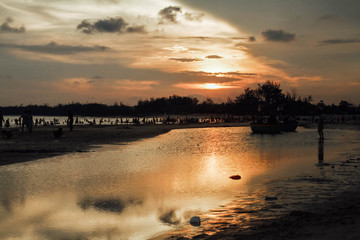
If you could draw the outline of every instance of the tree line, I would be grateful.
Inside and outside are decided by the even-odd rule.
[[[54,116],[66,116],[70,110],[74,115],[85,116],[136,116],[155,115],[174,114],[178,115],[189,114],[221,114],[244,115],[254,115],[261,114],[268,115],[274,113],[278,113],[292,115],[315,115],[320,111],[326,114],[360,114],[360,106],[356,106],[344,100],[337,105],[333,104],[327,106],[322,100],[318,103],[314,103],[312,96],[303,97],[298,96],[294,88],[290,94],[289,92],[283,93],[279,83],[269,81],[258,85],[255,89],[245,88],[243,92],[234,99],[229,99],[223,103],[215,103],[209,98],[201,102],[196,98],[173,95],[168,97],[152,98],[138,101],[137,105],[133,106],[128,106],[121,103],[117,104],[109,105],[98,103],[83,104],[79,103],[59,104],[55,106],[43,105],[12,106],[2,107],[1,110],[4,115],[19,115],[28,109],[33,115]]]

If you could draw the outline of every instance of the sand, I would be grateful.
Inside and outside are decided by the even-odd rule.
[[[201,235],[195,237],[192,239],[204,239],[208,240],[216,239],[227,240],[236,239],[259,240],[261,239],[266,240],[274,239],[278,240],[283,239],[308,240],[354,240],[359,239],[360,233],[360,191],[346,192],[337,197],[324,202],[320,205],[314,205],[312,211],[291,211],[288,215],[276,220],[264,221],[256,223],[248,229],[242,229],[237,226],[231,226],[211,236]],[[175,237],[172,239],[185,239],[187,238]]]
[[[354,240],[359,239],[360,233],[360,192],[346,192],[337,197],[325,202],[320,206],[315,204],[312,211],[291,211],[288,215],[278,219],[254,223],[249,229],[243,229],[238,226],[230,226],[213,235],[209,236],[204,234],[196,236],[191,239],[201,239],[212,240],[216,239],[227,240],[239,239],[254,240],[279,240],[284,239],[307,240]],[[174,236],[168,239],[184,240],[189,238]]]
[[[58,128],[52,127],[36,127],[30,135],[26,130],[22,135],[18,129],[12,129],[13,136],[9,139],[0,138],[0,165],[13,164],[29,161],[34,161],[49,157],[66,154],[73,152],[81,152],[92,151],[104,144],[126,144],[133,141],[145,138],[151,138],[177,128],[212,127],[240,126],[245,124],[197,124],[193,125],[153,125],[131,126],[75,126],[73,132],[64,126],[64,134],[59,138],[55,138],[53,132]],[[334,198],[313,206],[312,210],[306,211],[300,210],[291,212],[287,215],[275,220],[263,221],[252,223],[249,229],[243,229],[239,226],[226,226],[213,236],[203,235],[198,235],[192,239],[294,239],[298,240],[309,239],[319,240],[326,239],[343,239],[341,240],[359,239],[360,233],[360,187],[356,186],[352,191],[344,193]],[[188,239],[180,236],[174,236],[170,239]],[[358,164],[360,169],[360,158],[356,158]]]

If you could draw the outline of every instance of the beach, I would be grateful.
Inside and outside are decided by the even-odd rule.
[[[201,234],[193,237],[193,239],[312,239],[358,239],[360,232],[360,191],[359,182],[354,181],[350,190],[311,206],[308,210],[301,209],[290,212],[286,215],[276,219],[255,221],[247,224],[251,227],[245,229],[237,225],[224,225],[213,235]],[[73,132],[64,126],[64,135],[55,139],[53,131],[58,128],[49,126],[35,128],[31,134],[26,131],[22,134],[19,130],[13,129],[13,136],[9,139],[0,139],[0,165],[13,164],[77,152],[77,153],[94,151],[102,145],[111,144],[129,144],[130,142],[146,138],[151,138],[168,132],[173,129],[207,127],[235,127],[245,125],[240,123],[232,124],[218,124],[170,125],[110,126],[75,126]],[[360,154],[349,159],[339,159],[339,163],[345,171],[350,168],[360,168]],[[189,239],[181,236],[173,236],[169,239]],[[324,171],[332,171],[332,166],[324,166]],[[358,125],[353,128],[358,129]]]

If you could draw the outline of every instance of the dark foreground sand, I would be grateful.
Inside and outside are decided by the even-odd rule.
[[[351,240],[360,239],[360,185],[352,190],[318,205],[314,205],[312,210],[302,211],[304,210],[294,211],[279,219],[259,222],[251,224],[251,228],[243,229],[239,226],[228,226],[222,229],[216,234],[211,236],[201,235],[194,237],[194,239],[289,239],[303,240],[308,239],[318,240],[333,239]],[[167,132],[175,128],[238,126],[242,124],[202,124],[200,125],[153,125],[135,126],[77,127],[71,132],[66,128],[64,128],[64,135],[59,138],[54,138],[53,131],[57,128],[51,127],[44,127],[34,128],[32,135],[26,132],[22,134],[16,129],[13,130],[13,137],[9,139],[0,138],[0,165],[12,164],[35,160],[75,152],[90,151],[102,144],[125,144],[129,142],[145,138],[150,138]],[[180,236],[175,236],[170,239],[187,239]],[[358,167],[360,168],[360,158],[356,157]]]
[[[227,240],[243,239],[250,240],[279,240],[284,239],[307,240],[355,240],[360,239],[360,191],[346,192],[335,198],[324,202],[320,205],[314,205],[312,211],[291,211],[288,215],[276,220],[271,220],[254,223],[249,229],[243,229],[238,226],[230,226],[211,236],[203,235],[196,236],[191,239],[201,239],[212,240],[216,239]],[[189,238],[174,236],[168,239],[184,240]]]

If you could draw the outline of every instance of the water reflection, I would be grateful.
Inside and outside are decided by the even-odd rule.
[[[131,199],[125,201],[121,199],[84,199],[78,203],[80,207],[84,210],[88,210],[91,206],[92,207],[97,210],[110,212],[112,213],[116,213],[121,214],[119,213],[123,212],[124,208],[130,205],[141,205],[143,201],[139,200],[135,200]]]
[[[324,161],[324,141],[323,139],[319,139],[318,144],[318,160],[319,164],[322,164]]]
[[[313,131],[302,129],[295,133],[272,136],[256,136],[251,134],[249,128],[211,128],[199,129],[176,130],[152,139],[137,142],[126,146],[106,147],[97,152],[79,153],[46,159],[40,161],[0,167],[0,239],[112,239],[146,239],[174,229],[181,229],[182,234],[186,225],[189,232],[195,231],[189,223],[192,216],[201,216],[202,221],[200,229],[208,228],[209,233],[217,231],[221,225],[226,223],[241,224],[253,214],[261,210],[260,204],[266,195],[272,195],[278,191],[277,185],[272,189],[263,183],[284,176],[292,176],[313,167],[316,156],[316,140],[309,140],[314,135]],[[328,143],[333,147],[327,147],[327,156],[336,156],[336,152],[342,149],[344,140],[339,138],[329,130],[329,138],[338,139]],[[236,182],[228,177],[238,174],[242,179]],[[350,137],[355,134],[348,133],[345,137]],[[327,157],[327,162],[332,160]]]

